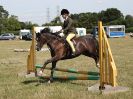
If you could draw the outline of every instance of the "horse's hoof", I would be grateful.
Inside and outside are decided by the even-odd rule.
[[[53,80],[50,79],[48,82],[49,84],[54,82],[53,81]]]
[[[100,69],[100,66],[97,66],[98,69]]]
[[[49,80],[48,83],[49,84],[52,82]]]
[[[48,83],[49,84],[53,82],[54,81],[49,80]]]
[[[39,71],[38,76],[42,76],[43,72],[41,71]]]
[[[98,68],[100,68],[100,64],[99,63],[95,66]]]

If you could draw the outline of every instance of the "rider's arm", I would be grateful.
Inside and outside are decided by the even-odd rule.
[[[62,32],[59,31],[55,32],[55,33],[59,35],[59,34]]]
[[[73,22],[71,18],[70,18],[66,21],[68,21],[68,23],[66,27],[62,29],[64,30],[62,31],[68,31],[71,27]],[[63,27],[64,27],[64,26],[63,25]]]

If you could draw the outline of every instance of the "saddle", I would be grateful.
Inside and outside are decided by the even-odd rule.
[[[67,42],[65,37],[61,37],[61,41],[65,44],[63,45],[67,45],[68,44],[70,46],[68,42]],[[71,40],[75,47],[76,43],[76,40],[75,42],[76,35],[75,37],[71,39]]]
[[[56,33],[54,34],[60,38],[58,40],[64,44],[65,48],[69,51],[71,51],[66,54],[71,54],[72,52],[72,50],[69,44],[66,40],[66,37],[62,37],[59,35],[57,34],[59,33]],[[75,36],[75,37],[71,39],[72,42],[75,48],[76,45],[76,41],[74,40],[78,37]]]
[[[73,52],[68,42],[67,42],[65,37],[63,37],[62,40],[63,43],[65,48],[66,48],[67,52],[66,55],[68,56],[72,54]],[[75,48],[76,44],[75,38],[76,38],[75,36],[73,39],[71,39],[72,42]]]

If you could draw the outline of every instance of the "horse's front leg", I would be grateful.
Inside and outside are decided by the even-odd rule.
[[[39,73],[39,75],[43,75],[42,74],[47,64],[58,61],[60,58],[56,56],[52,57],[51,59],[49,59],[45,62],[44,63],[44,64]]]
[[[54,79],[53,78],[56,65],[57,62],[55,61],[56,62],[52,62],[51,75],[50,76],[49,83],[53,82]]]

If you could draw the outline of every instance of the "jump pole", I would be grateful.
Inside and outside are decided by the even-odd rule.
[[[53,76],[53,79],[58,80],[99,80],[100,77],[98,76],[94,76],[90,75],[92,76],[89,75],[87,76]],[[40,79],[49,79],[51,77],[49,76],[39,76]]]
[[[79,74],[92,75],[98,76],[101,75],[97,72],[85,71],[84,71],[73,69],[67,69],[59,68],[55,68],[55,72],[56,71],[66,72]],[[42,68],[42,65],[38,64],[36,64],[35,67],[38,68]],[[47,67],[44,69],[51,70],[51,67]]]

